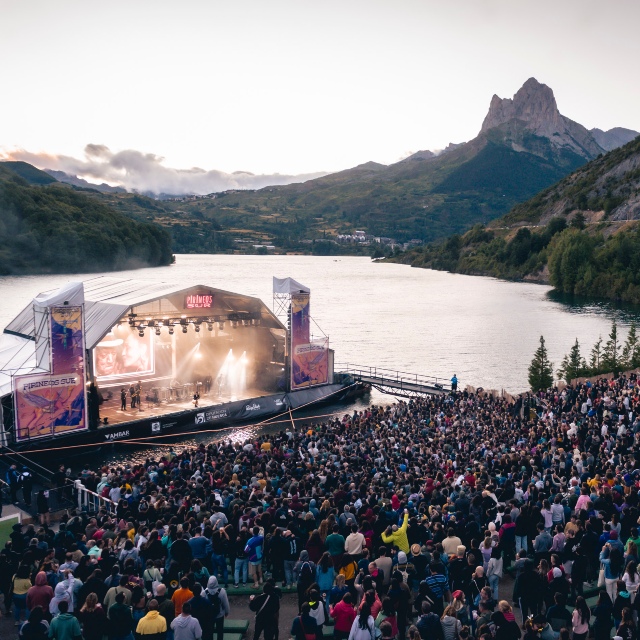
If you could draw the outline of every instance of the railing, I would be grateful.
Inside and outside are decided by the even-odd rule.
[[[349,374],[357,378],[366,378],[375,379],[377,384],[393,384],[401,388],[407,385],[412,385],[447,390],[451,387],[449,380],[432,376],[426,376],[419,374],[399,371],[385,368],[364,366],[351,364],[337,364],[334,368],[336,372]]]
[[[79,510],[92,514],[98,513],[102,509],[106,510],[111,515],[115,515],[117,504],[113,501],[87,489],[78,478],[73,483],[73,490],[76,502]]]

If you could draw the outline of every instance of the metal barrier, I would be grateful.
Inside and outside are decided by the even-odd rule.
[[[79,510],[92,514],[97,513],[103,509],[112,516],[116,514],[117,504],[113,501],[87,489],[78,478],[73,482],[73,490],[76,502]]]

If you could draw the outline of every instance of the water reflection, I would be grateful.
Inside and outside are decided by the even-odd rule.
[[[570,314],[593,315],[603,316],[607,318],[611,321],[615,319],[617,323],[628,324],[632,322],[639,322],[640,318],[640,306],[626,303],[575,295],[567,294],[554,290],[550,290],[547,294],[548,298],[562,306],[562,310]]]

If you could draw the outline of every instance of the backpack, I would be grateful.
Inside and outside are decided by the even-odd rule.
[[[213,594],[208,593],[207,597],[209,601],[212,606],[212,615],[214,619],[217,619],[220,613],[221,609],[220,588]]]
[[[610,563],[611,571],[617,576],[621,573],[622,567],[623,569],[624,559],[622,553],[616,546],[610,551]]]
[[[301,568],[300,573],[300,581],[304,584],[311,584],[314,580],[314,575],[313,571],[309,562],[304,562]]]
[[[338,573],[345,577],[345,581],[349,581],[354,580],[357,572],[357,565],[355,561],[352,561],[341,567]]]

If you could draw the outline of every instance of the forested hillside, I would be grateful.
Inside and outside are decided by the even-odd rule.
[[[169,264],[172,259],[170,235],[159,226],[134,220],[71,188],[45,179],[40,180],[39,174],[51,178],[33,167],[33,171],[20,168],[24,176],[26,170],[29,181],[19,175],[4,162],[0,166],[0,274],[10,274],[55,272],[90,272]]]

